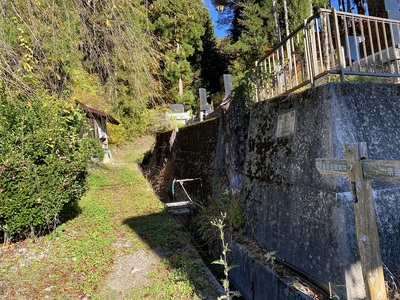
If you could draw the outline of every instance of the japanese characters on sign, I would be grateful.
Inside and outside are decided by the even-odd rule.
[[[346,164],[324,162],[322,161],[317,161],[316,165],[318,170],[325,171],[334,171],[343,172],[347,172],[347,168]]]
[[[400,182],[400,161],[391,161],[363,159],[359,161],[361,162],[363,175],[365,179],[374,180],[396,182]],[[343,176],[347,176],[348,171],[345,159],[337,159],[317,158],[316,161],[316,166],[318,170],[321,174]]]
[[[323,159],[319,158],[321,159],[316,159],[316,166],[318,170],[321,174],[329,174],[341,176],[345,176],[347,175],[347,171],[346,160],[342,159]]]
[[[388,167],[387,170],[387,175],[391,177],[400,177],[400,169],[392,167]]]
[[[293,110],[286,113],[282,114],[278,116],[277,123],[276,136],[277,138],[293,134],[295,130],[295,124],[296,112],[297,111]]]

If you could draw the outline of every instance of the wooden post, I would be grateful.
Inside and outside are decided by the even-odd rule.
[[[370,300],[387,299],[381,259],[379,238],[377,230],[376,215],[371,184],[371,180],[387,181],[392,182],[400,182],[400,161],[390,160],[367,160],[367,148],[366,143],[357,143],[359,144],[345,145],[346,160],[335,158],[331,159],[323,158],[316,158],[316,167],[321,174],[339,176],[348,176],[350,180],[351,190],[353,194],[356,225],[356,230],[363,276],[367,297]]]
[[[356,230],[361,262],[363,277],[368,300],[386,300],[387,298],[384,278],[380,250],[380,245],[376,221],[376,215],[371,184],[371,181],[364,178],[362,164],[362,160],[367,159],[367,148],[365,143],[345,145],[347,168],[352,192],[355,199],[354,208],[355,212]]]

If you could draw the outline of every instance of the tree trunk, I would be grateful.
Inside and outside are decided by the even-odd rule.
[[[178,81],[178,89],[179,93],[178,91],[179,96],[182,96],[183,94],[183,84],[181,76]]]
[[[181,96],[183,95],[183,86],[182,77],[180,76],[178,80],[178,95]],[[180,45],[178,41],[177,43],[176,50],[177,55],[178,54],[180,49]]]
[[[273,0],[272,4],[273,6],[274,19],[275,31],[277,35],[277,43],[280,43],[281,41],[281,35],[279,23],[279,17],[278,13],[277,4],[276,0]]]
[[[286,37],[289,36],[290,33],[288,20],[288,16],[287,1],[285,0],[283,0],[284,11],[285,25],[285,31]]]

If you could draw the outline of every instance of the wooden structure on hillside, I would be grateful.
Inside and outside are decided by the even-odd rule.
[[[88,135],[93,138],[97,138],[102,142],[102,146],[105,151],[109,156],[111,155],[108,149],[108,144],[107,125],[106,127],[107,122],[114,125],[119,125],[120,123],[115,118],[108,114],[104,112],[91,108],[80,102],[76,100],[76,104],[82,108],[86,114],[87,121],[91,128],[91,130]]]

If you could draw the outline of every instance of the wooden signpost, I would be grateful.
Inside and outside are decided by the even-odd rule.
[[[376,215],[371,184],[371,180],[400,182],[400,161],[368,160],[366,143],[359,143],[357,144],[345,145],[346,159],[316,159],[316,166],[319,172],[325,175],[348,176],[350,180],[351,190],[353,195],[357,237],[363,276],[367,298],[370,300],[378,300],[387,299],[380,250],[380,246],[376,220]]]

